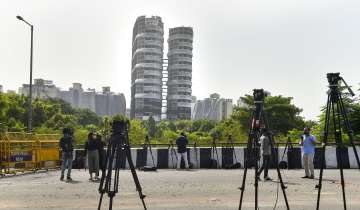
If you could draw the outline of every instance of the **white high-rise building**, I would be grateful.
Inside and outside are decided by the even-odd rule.
[[[131,89],[131,118],[146,119],[151,116],[158,121],[161,119],[162,99],[162,82],[163,60],[163,44],[164,40],[163,35],[164,35],[163,24],[161,17],[155,16],[150,17],[140,16],[137,19],[133,28],[132,49]]]
[[[193,45],[193,29],[190,27],[178,27],[174,28],[169,28],[168,49],[168,78],[167,85],[168,89],[167,102],[167,118],[171,120],[182,119],[191,119],[192,85],[192,61],[193,53],[192,55]]]

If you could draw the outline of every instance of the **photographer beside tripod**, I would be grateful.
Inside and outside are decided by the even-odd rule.
[[[272,151],[271,144],[270,133],[267,128],[263,128],[262,131],[262,135],[259,142],[261,146],[261,152],[263,160],[263,163],[261,167],[258,172],[258,178],[260,181],[260,176],[263,170],[264,172],[264,180],[268,181],[272,180],[268,175],[268,170],[270,166],[271,155]]]

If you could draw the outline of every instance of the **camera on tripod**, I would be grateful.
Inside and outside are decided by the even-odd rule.
[[[327,73],[327,78],[330,85],[337,85],[340,83],[338,82],[342,80],[342,78],[340,77],[340,73]]]
[[[344,79],[340,76],[340,73],[327,73],[327,77],[329,84],[329,88],[330,86],[331,90],[337,89],[340,85],[340,81],[342,81],[345,86],[348,90],[351,95],[354,96],[355,96],[355,94],[352,90],[348,85]],[[342,92],[337,90],[336,90],[336,92]]]
[[[254,89],[253,91],[254,101],[257,102],[263,102],[265,97],[269,96],[268,95],[268,93],[263,90],[265,89]]]
[[[106,156],[106,169],[102,175],[100,182],[99,189],[100,197],[99,201],[98,210],[102,209],[101,208],[103,196],[106,192],[110,198],[109,205],[109,210],[112,210],[113,203],[113,199],[118,192],[119,188],[119,171],[121,167],[121,163],[127,161],[137,190],[143,206],[145,210],[147,209],[144,200],[145,196],[142,192],[142,188],[141,186],[135,170],[134,164],[132,160],[128,133],[128,129],[130,125],[128,119],[115,119],[112,123],[112,133],[108,145]]]

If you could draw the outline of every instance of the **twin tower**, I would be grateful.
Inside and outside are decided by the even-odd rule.
[[[178,27],[169,29],[168,42],[168,50],[167,59],[164,59],[164,25],[160,17],[156,16],[149,17],[141,16],[137,18],[133,28],[132,47],[131,91],[131,110],[130,117],[133,119],[146,119],[151,116],[157,121],[165,117],[170,120],[181,119],[191,119],[192,71],[193,28],[189,27]]]

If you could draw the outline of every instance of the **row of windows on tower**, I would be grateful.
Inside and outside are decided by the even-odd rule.
[[[169,76],[169,80],[182,80],[191,81],[191,77],[187,76]]]
[[[170,70],[169,68],[169,73],[171,71],[172,72],[176,72],[180,74],[183,73],[190,73],[193,71],[190,69],[176,68],[173,69],[172,67]]]
[[[177,28],[178,29],[174,29],[170,30],[169,35],[185,34],[186,35],[193,35],[193,31],[191,29],[187,29]]]
[[[168,95],[182,95],[187,96],[185,95],[190,96],[191,96],[191,93],[189,92],[175,91],[171,91],[171,89],[168,93]]]
[[[191,103],[191,100],[183,99],[169,99],[170,102],[168,103],[169,105],[173,104],[174,106],[177,102],[190,103]]]
[[[148,44],[148,45],[141,43],[137,44],[134,45],[132,50],[133,50],[134,53],[135,51],[135,50],[143,48],[152,49],[158,49],[162,50],[163,48],[161,44],[161,46],[157,45],[152,45]]]
[[[138,59],[134,60],[136,59],[133,59],[132,64],[133,66],[137,64],[144,63],[150,64],[148,63],[150,63],[162,65],[163,61],[162,63],[162,60],[152,60]]]
[[[169,60],[171,60],[175,59],[179,57],[185,57],[192,58],[192,54],[186,54],[181,53],[177,54],[173,55],[175,54],[173,54],[169,56],[168,57]]]
[[[187,46],[183,46],[180,44],[177,45],[173,44],[174,45],[169,45],[169,50],[182,49],[187,50],[191,50],[194,48]]]
[[[163,34],[163,28],[159,26],[154,26],[151,28],[145,27],[139,26],[141,27],[138,27],[134,34],[147,33],[156,33],[160,35],[158,36],[162,36]]]
[[[143,52],[139,51],[141,52],[136,53],[136,56],[142,56],[140,55],[149,56],[161,56],[162,58],[163,54],[162,53],[152,52]]]
[[[176,39],[172,39],[168,41],[170,45],[172,42],[176,42],[174,43],[178,42],[193,43],[192,39],[186,39],[178,38],[174,38]]]
[[[172,62],[170,63],[169,61],[169,65],[181,64],[192,65],[192,62],[188,61],[174,61],[176,62]]]

